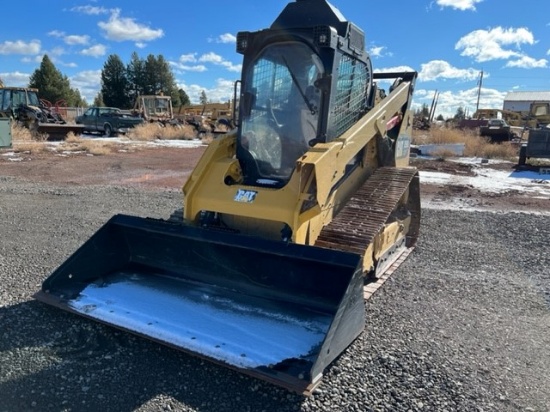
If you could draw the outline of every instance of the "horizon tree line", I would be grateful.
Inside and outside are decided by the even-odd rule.
[[[179,107],[191,104],[190,99],[184,89],[178,87],[169,64],[163,56],[150,54],[145,58],[141,58],[135,51],[126,65],[116,53],[108,56],[101,71],[101,88],[93,101],[93,106],[103,106],[118,107],[122,109],[132,109],[136,98],[140,95],[164,95],[171,96],[173,107]],[[30,76],[28,87],[39,89],[39,97],[53,103],[62,102],[69,107],[88,107],[88,102],[82,97],[78,88],[72,88],[68,77],[59,71],[46,53],[39,66]],[[200,104],[209,102],[204,89],[200,95]]]

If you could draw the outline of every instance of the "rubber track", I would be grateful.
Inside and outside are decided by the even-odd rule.
[[[402,168],[387,167],[377,169],[340,212],[321,232],[315,244],[316,246],[355,253],[363,255],[368,246],[383,228],[400,199],[407,189],[411,187],[410,197],[418,197],[413,191],[418,189],[418,182],[411,186],[413,180],[419,171],[413,168]],[[396,260],[373,282],[365,285],[365,298],[369,298],[405,259],[414,247],[418,234],[420,215],[420,205],[412,201],[407,205],[412,216],[411,228],[407,236],[407,246]]]

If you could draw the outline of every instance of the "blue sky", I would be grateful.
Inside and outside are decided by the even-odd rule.
[[[116,54],[127,64],[134,50],[142,57],[161,54],[170,62],[178,84],[196,102],[203,89],[211,101],[227,101],[232,94],[233,82],[239,78],[242,56],[235,52],[235,37],[238,31],[253,31],[268,28],[289,1],[283,0],[255,1],[247,0],[190,2],[166,0],[157,3],[132,0],[95,1],[91,0],[27,0],[24,6],[11,0],[2,5],[2,24],[0,28],[0,78],[8,85],[27,85],[30,74],[37,69],[44,54],[48,54],[58,69],[70,79],[72,84],[90,104],[100,89],[100,72],[109,54]],[[411,69],[419,72],[413,103],[415,107],[431,103],[435,91],[440,92],[436,114],[452,116],[460,105],[472,115],[476,108],[480,76],[483,71],[480,108],[502,108],[504,96],[510,91],[550,91],[550,6],[542,0],[407,0],[381,1],[359,0],[331,0],[332,4],[365,32],[367,46],[376,71]]]

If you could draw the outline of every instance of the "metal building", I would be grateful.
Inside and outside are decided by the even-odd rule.
[[[550,103],[550,91],[531,91],[521,92],[509,92],[504,99],[503,110],[508,110],[516,112],[521,112],[524,114],[529,114],[531,103]]]

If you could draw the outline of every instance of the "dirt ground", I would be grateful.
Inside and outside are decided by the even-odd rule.
[[[60,153],[53,151],[42,151],[38,153],[14,153],[8,149],[0,149],[0,175],[53,183],[85,185],[107,185],[138,186],[153,190],[180,190],[206,147],[189,148],[161,147],[152,148],[120,146],[111,153],[103,155],[90,155],[86,153]],[[446,185],[426,184],[421,182],[422,200],[441,205],[451,202],[462,204],[464,208],[475,207],[489,210],[496,209],[510,211],[550,211],[550,199],[537,198],[519,191],[512,190],[502,193],[487,193],[465,185]],[[475,176],[473,165],[447,161],[439,161],[412,159],[411,164],[423,171],[433,171],[465,176]],[[509,163],[487,164],[483,166],[512,172],[515,164]]]
[[[479,210],[493,210],[527,212],[533,211],[546,213],[550,212],[550,198],[537,197],[519,190],[510,190],[500,193],[482,191],[467,185],[440,185],[423,183],[421,178],[421,196],[424,204],[437,205],[437,204],[458,206],[462,209],[475,208]],[[441,172],[453,175],[468,176],[476,176],[474,169],[476,165],[447,161],[412,159],[410,163],[421,171]],[[517,165],[511,162],[485,164],[482,167],[513,173]]]
[[[62,154],[54,152],[41,152],[34,154],[24,153],[13,156],[1,155],[10,152],[5,149],[0,151],[0,171],[3,176],[9,176],[53,183],[64,183],[82,185],[105,185],[137,186],[149,188],[153,190],[176,189],[181,188],[198,160],[204,151],[204,147],[194,148],[177,148],[171,147],[130,149],[124,147],[119,150],[110,154],[92,156],[86,153]]]
[[[550,410],[547,372],[550,368],[549,263],[546,253],[548,217],[524,213],[481,213],[424,207],[425,199],[467,207],[521,210],[544,210],[550,216],[550,200],[532,198],[516,189],[499,195],[481,192],[466,184],[427,185],[427,172],[437,171],[467,176],[486,166],[512,172],[512,164],[486,165],[463,165],[449,161],[412,160],[421,169],[422,227],[418,245],[399,270],[366,305],[366,331],[327,369],[319,389],[307,399],[187,354],[56,310],[31,299],[46,277],[116,213],[165,219],[180,201],[182,187],[205,148],[147,148],[120,144],[112,154],[92,156],[85,153],[22,153],[0,148],[0,209],[4,215],[0,251],[0,411],[189,411],[218,412],[240,410],[265,411],[438,410],[509,412]]]

